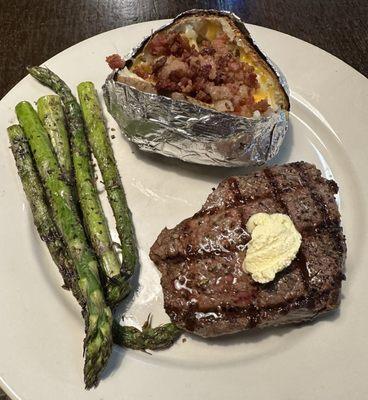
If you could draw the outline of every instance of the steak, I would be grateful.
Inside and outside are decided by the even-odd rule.
[[[340,222],[340,214],[334,197],[338,190],[337,184],[332,180],[325,179],[314,165],[304,162],[297,162],[263,169],[247,176],[230,177],[222,181],[208,197],[201,210],[172,229],[164,228],[151,248],[150,257],[162,274],[161,283],[163,289],[165,309],[172,321],[180,327],[203,337],[215,336],[232,333],[256,327],[264,327],[309,320],[323,313],[336,309],[340,302],[341,281],[345,279],[343,271],[346,255],[346,245]],[[296,258],[287,268],[277,274],[273,281],[265,284],[256,283],[242,268],[250,235],[246,231],[245,227],[249,217],[258,212],[269,213],[283,213],[289,215],[302,237],[302,243]]]

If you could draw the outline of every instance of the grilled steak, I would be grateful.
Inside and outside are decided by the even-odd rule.
[[[236,332],[251,328],[299,322],[311,319],[322,313],[339,307],[341,284],[346,253],[345,239],[340,224],[340,216],[334,196],[339,189],[334,181],[324,179],[316,166],[303,162],[298,162],[267,168],[247,176],[226,178],[210,195],[200,211],[168,231],[165,227],[151,248],[150,256],[162,274],[161,283],[163,288],[165,308],[172,321],[182,328],[204,337],[214,336]],[[244,227],[250,216],[258,212],[273,213],[283,213],[289,215],[302,237],[302,244],[295,260],[272,281],[266,284],[257,283],[241,268],[246,252],[246,245],[250,238]]]

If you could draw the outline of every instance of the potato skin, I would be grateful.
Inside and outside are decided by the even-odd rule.
[[[289,103],[287,93],[287,83],[280,75],[273,66],[253,42],[246,28],[239,18],[229,12],[193,10],[179,15],[174,21],[156,31],[133,50],[125,65],[129,69],[153,36],[178,23],[186,23],[186,18],[202,16],[222,18],[242,35],[244,42],[252,45],[252,51],[259,54],[259,62],[272,71],[279,89],[281,102],[279,108],[259,117],[248,118],[212,109],[206,104],[193,101],[188,97],[186,101],[179,97],[173,98],[155,94],[154,85],[150,83],[146,85],[142,79],[135,88],[131,80],[121,76],[121,70],[117,70],[108,77],[103,88],[107,108],[118,123],[127,139],[137,144],[140,149],[198,164],[225,166],[250,166],[264,164],[278,153],[288,128]]]

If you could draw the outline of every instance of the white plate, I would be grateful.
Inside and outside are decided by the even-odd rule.
[[[21,100],[33,101],[49,91],[29,77],[22,80],[0,103],[0,169],[1,173],[0,204],[1,287],[0,292],[0,383],[14,399],[41,400],[93,399],[160,400],[177,399],[236,400],[246,398],[282,400],[289,399],[362,399],[368,396],[367,373],[368,367],[367,344],[368,270],[365,265],[368,258],[366,199],[367,194],[368,148],[368,81],[353,69],[324,51],[284,34],[255,26],[248,27],[260,46],[279,66],[288,78],[292,100],[291,128],[276,162],[303,160],[315,163],[329,177],[333,176],[340,185],[340,203],[344,228],[348,243],[347,280],[343,285],[343,299],[340,312],[313,323],[292,328],[288,327],[271,329],[207,341],[188,335],[185,344],[181,340],[172,348],[152,355],[115,348],[107,369],[98,388],[89,392],[83,391],[82,354],[83,326],[77,305],[70,294],[60,288],[61,279],[44,245],[37,237],[8,145],[6,127],[15,121],[14,106]],[[140,247],[141,269],[138,292],[127,313],[128,323],[142,323],[150,311],[154,314],[154,324],[168,320],[163,310],[159,274],[148,257],[149,248],[164,225],[171,227],[198,210],[213,186],[235,170],[201,167],[141,153],[127,143],[116,130],[113,142],[134,220]],[[155,21],[113,30],[80,43],[52,58],[46,64],[74,88],[80,81],[91,80],[100,88],[108,72],[104,59],[111,53],[125,54],[144,36],[164,21]],[[114,121],[109,117],[109,126],[116,128]]]

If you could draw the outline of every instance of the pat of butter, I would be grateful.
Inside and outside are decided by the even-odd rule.
[[[276,273],[284,269],[291,264],[297,253],[301,244],[301,235],[296,229],[290,217],[284,214],[275,214],[257,213],[250,217],[246,225],[247,230],[251,235],[251,239],[248,244],[246,256],[243,262],[243,270],[251,274],[253,280],[260,283],[266,283],[272,281],[275,277]]]

